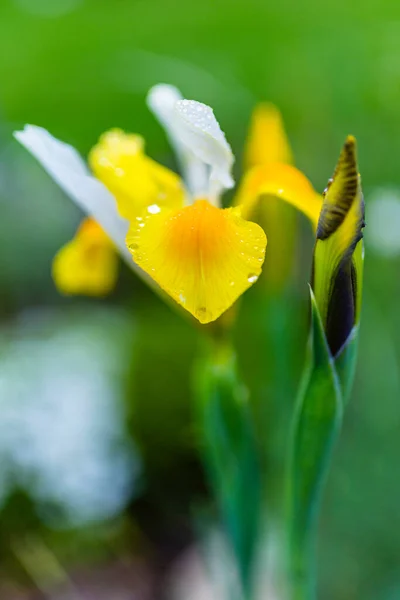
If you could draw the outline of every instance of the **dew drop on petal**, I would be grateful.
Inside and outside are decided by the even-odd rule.
[[[258,276],[254,274],[249,274],[248,277],[248,282],[250,283],[254,283],[258,280]]]

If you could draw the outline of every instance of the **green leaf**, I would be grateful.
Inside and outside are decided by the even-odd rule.
[[[224,344],[220,344],[208,349],[207,353],[196,372],[195,389],[198,399],[199,421],[201,429],[202,449],[203,458],[212,491],[217,503],[227,536],[238,564],[238,569],[245,597],[250,597],[252,586],[254,557],[258,541],[261,507],[261,480],[258,453],[246,391],[237,374],[235,356],[231,346]]]
[[[346,406],[350,396],[354,375],[356,363],[358,344],[358,326],[355,326],[352,331],[345,345],[339,354],[335,357],[334,362],[335,368],[340,384],[344,406]]]
[[[311,290],[312,317],[310,354],[298,400],[293,429],[289,470],[288,493],[289,509],[288,522],[289,544],[289,581],[292,591],[291,600],[312,600],[315,596],[315,582],[312,570],[315,544],[316,524],[322,488],[329,465],[332,447],[337,435],[342,416],[342,398],[340,385],[326,339],[318,309]]]

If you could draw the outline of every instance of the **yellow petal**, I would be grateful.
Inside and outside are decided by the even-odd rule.
[[[306,176],[293,166],[281,163],[268,163],[270,164],[253,167],[244,177],[235,199],[235,204],[241,206],[244,218],[252,214],[261,196],[270,195],[278,197],[292,205],[305,214],[316,228],[318,221],[322,203],[321,197],[314,189]]]
[[[240,217],[240,209],[220,209],[212,205],[206,200],[197,200],[194,204],[177,211],[162,211],[158,214],[148,216],[131,227],[127,237],[127,245],[136,263],[145,271],[172,297],[202,323],[207,323],[215,320],[234,303],[237,298],[256,281],[260,274],[265,255],[266,237],[263,231],[257,224],[246,221]]]
[[[114,129],[102,135],[98,143],[91,151],[89,155],[89,162],[94,175],[103,182],[116,198],[120,214],[129,219],[133,219],[140,214],[145,207],[153,205],[166,206],[173,208],[182,206],[184,199],[184,189],[180,177],[175,173],[147,157],[144,152],[144,141],[141,136],[132,134],[125,134],[122,130]]]
[[[265,103],[260,103],[253,111],[247,143],[245,155],[245,163],[247,168],[272,162],[292,163],[293,160],[292,153],[280,112],[273,104]]]
[[[55,284],[59,291],[67,295],[73,295],[77,294],[93,296],[102,296],[112,291],[116,282],[118,271],[118,259],[112,243],[102,229],[93,219],[87,218],[82,223],[73,239],[60,249],[53,261],[52,273]]]

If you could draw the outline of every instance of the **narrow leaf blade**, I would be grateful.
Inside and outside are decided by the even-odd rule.
[[[342,412],[342,398],[339,383],[313,294],[311,293],[312,314],[310,355],[299,396],[292,435],[291,456],[289,468],[289,485],[288,490],[289,498],[289,569],[293,598],[306,599],[314,597],[314,583],[311,569],[314,549],[316,523],[322,489],[329,465],[332,447],[341,422]]]

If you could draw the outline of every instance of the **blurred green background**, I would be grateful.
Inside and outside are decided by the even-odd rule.
[[[197,578],[192,574],[190,593],[176,592],[175,580],[191,569],[180,559],[194,543],[193,509],[207,503],[207,489],[197,457],[196,427],[192,417],[191,370],[202,335],[168,308],[122,265],[118,288],[107,301],[60,297],[49,275],[53,255],[73,234],[82,215],[33,160],[12,138],[12,131],[26,123],[40,125],[86,154],[102,131],[116,126],[145,135],[148,153],[168,166],[176,167],[164,134],[146,107],[145,96],[150,86],[161,81],[179,86],[185,96],[211,104],[237,156],[235,173],[238,177],[251,110],[259,100],[273,101],[281,109],[297,163],[320,191],[327,185],[346,133],[358,138],[360,166],[367,208],[365,289],[358,368],[354,390],[325,495],[319,542],[320,598],[327,600],[392,600],[400,598],[400,379],[400,177],[398,151],[400,144],[400,4],[391,0],[376,2],[315,1],[207,0],[198,3],[176,0],[0,0],[0,8],[0,586],[0,597],[9,600],[53,598],[105,599],[194,598]],[[308,321],[307,285],[312,249],[312,233],[300,219],[291,277],[280,298],[265,295],[260,283],[245,295],[236,334],[242,376],[251,390],[254,409],[260,415],[259,438],[266,457],[267,500],[274,515],[282,502],[281,483],[290,414],[303,362]]]

